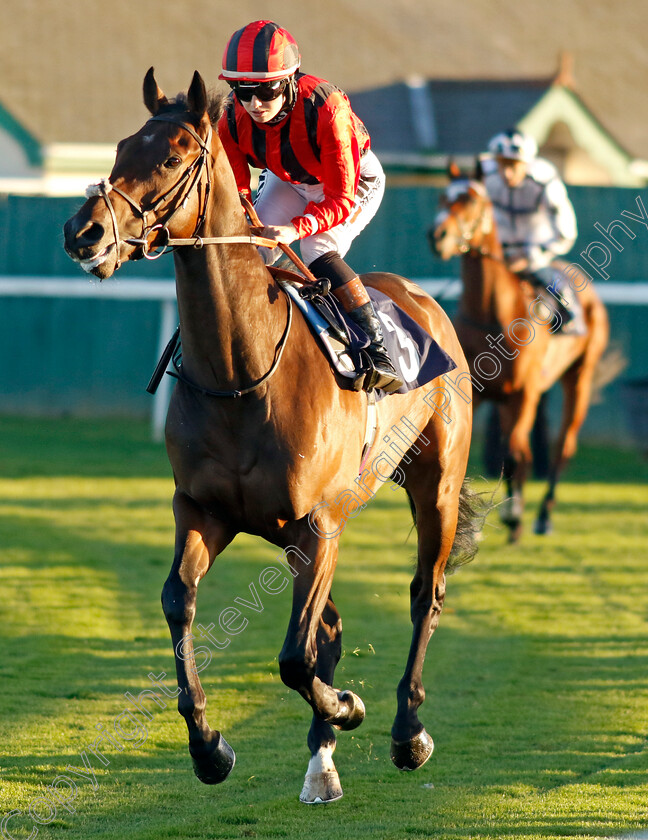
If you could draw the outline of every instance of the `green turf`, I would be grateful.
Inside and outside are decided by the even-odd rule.
[[[404,495],[386,488],[345,531],[334,591],[344,622],[345,653],[338,669],[337,687],[357,690],[366,702],[368,717],[360,729],[339,735],[336,762],[346,796],[339,803],[310,808],[297,802],[309,754],[305,743],[309,717],[306,704],[279,681],[277,659],[288,618],[289,592],[263,597],[263,611],[249,614],[250,624],[202,672],[211,726],[222,729],[237,752],[237,766],[223,786],[203,787],[191,773],[184,724],[169,696],[163,709],[152,704],[146,731],[131,729],[124,749],[104,748],[106,766],[86,751],[102,726],[109,730],[129,705],[124,695],[151,687],[146,674],[167,672],[167,691],[173,689],[171,648],[159,598],[172,553],[171,475],[163,448],[150,442],[145,424],[1,419],[0,424],[0,606],[3,646],[0,662],[0,817],[15,808],[23,811],[6,827],[16,840],[28,837],[34,825],[28,808],[43,821],[53,816],[43,798],[67,765],[81,769],[84,749],[96,774],[96,790],[78,775],[77,798],[40,829],[38,838],[141,840],[271,837],[419,839],[619,837],[648,825],[648,521],[648,465],[631,452],[583,448],[560,491],[555,534],[542,539],[527,532],[520,547],[508,547],[496,516],[490,518],[477,560],[449,579],[446,609],[430,647],[425,671],[427,698],[420,715],[437,745],[432,759],[417,773],[398,773],[389,760],[389,732],[409,640],[408,589],[415,547]],[[254,538],[239,537],[219,560],[199,589],[198,621],[207,625],[239,597],[278,551]],[[526,496],[537,503],[542,486],[532,481]]]

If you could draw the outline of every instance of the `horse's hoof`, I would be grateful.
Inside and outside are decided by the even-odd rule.
[[[499,515],[502,523],[511,529],[519,527],[523,514],[523,502],[517,497],[507,497],[499,504]]]
[[[520,525],[514,528],[510,528],[508,536],[508,545],[516,545],[520,542],[522,534],[522,526]]]
[[[195,774],[200,781],[209,785],[221,783],[225,780],[235,765],[235,754],[233,750],[220,733],[212,731],[211,736],[206,742],[194,745],[190,744],[189,749],[192,759],[193,767]]]
[[[401,742],[395,741],[392,737],[390,756],[392,761],[399,770],[415,770],[422,766],[431,757],[434,747],[433,740],[424,728],[421,732],[409,741]]]
[[[344,715],[345,719],[341,723],[334,719],[330,722],[337,728],[344,731],[349,731],[358,727],[363,721],[365,717],[365,707],[363,701],[355,694],[348,690],[338,693],[338,698],[340,702],[347,709],[342,708],[336,717]]]
[[[306,774],[304,784],[300,797],[300,801],[305,804],[326,804],[340,799],[343,795],[343,793],[337,771],[333,770],[334,771]]]
[[[543,519],[537,518],[534,524],[534,533],[538,535],[548,535],[553,533],[553,523],[548,519]]]

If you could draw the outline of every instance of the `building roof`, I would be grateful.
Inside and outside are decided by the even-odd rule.
[[[33,166],[39,166],[42,162],[41,146],[34,136],[0,103],[0,131],[7,135],[21,150],[28,165]]]
[[[352,96],[353,107],[366,125],[372,138],[372,147],[384,164],[392,168],[413,168],[420,171],[445,171],[449,156],[468,165],[487,150],[490,139],[503,130],[516,127],[528,132],[538,141],[541,151],[553,160],[569,183],[593,183],[632,186],[645,184],[645,176],[633,170],[633,156],[607,131],[574,90],[570,56],[566,55],[555,77],[536,80],[453,80],[443,79],[425,80],[417,78],[372,90],[357,92]]]
[[[552,81],[500,80],[413,80],[375,89],[355,92],[351,97],[354,109],[367,126],[372,138],[372,145],[375,151],[412,153],[435,152],[454,155],[474,154],[484,150],[490,138],[499,131],[516,125],[537,103],[550,87]]]
[[[555,66],[557,55],[567,49],[575,55],[578,91],[604,125],[637,157],[648,159],[648,133],[641,106],[648,92],[648,51],[644,43],[648,25],[648,2],[629,0],[615,4],[605,0],[464,0],[460,3],[423,2],[416,0],[327,0],[326,4],[308,4],[301,0],[268,0],[262,11],[292,32],[301,48],[303,70],[328,79],[351,93],[398,83],[415,75],[425,79],[494,79],[508,82],[521,78],[541,78]],[[19,12],[5,15],[0,30],[0,101],[40,143],[114,143],[139,127],[145,116],[140,89],[148,66],[154,65],[161,85],[169,95],[187,87],[196,68],[210,86],[216,86],[223,48],[232,31],[260,16],[258,0],[181,0],[85,0],[81,3],[54,3],[49,0],[21,0]]]

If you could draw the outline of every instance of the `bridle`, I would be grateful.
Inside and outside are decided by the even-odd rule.
[[[86,188],[86,197],[98,196],[103,199],[110,215],[116,252],[116,271],[121,267],[120,250],[121,243],[140,246],[144,258],[151,260],[159,258],[171,247],[190,246],[201,248],[207,244],[248,244],[275,247],[277,243],[272,240],[255,235],[200,237],[199,232],[205,220],[209,195],[211,188],[211,169],[207,164],[211,151],[212,128],[210,124],[208,137],[204,141],[195,130],[181,118],[170,115],[154,115],[147,122],[157,121],[171,123],[179,126],[190,134],[198,144],[201,151],[172,186],[144,207],[124,191],[105,179]],[[193,234],[188,238],[170,238],[168,227],[176,213],[185,206],[191,193],[202,180],[204,171],[206,175],[205,189]],[[115,192],[126,201],[142,222],[142,232],[140,237],[121,238],[116,215],[110,194]],[[147,218],[151,213],[155,213],[160,206],[185,187],[187,191],[163,223],[148,224]],[[149,239],[154,232],[166,234],[162,244],[154,246],[156,250],[152,254]]]
[[[250,244],[274,248],[279,244],[283,250],[292,253],[289,247],[270,239],[253,234],[211,237],[200,237],[199,232],[205,221],[211,185],[211,167],[207,164],[211,153],[212,125],[204,141],[194,129],[183,120],[169,115],[154,115],[148,120],[172,123],[187,131],[197,142],[201,151],[172,186],[144,208],[128,194],[105,179],[86,190],[86,197],[100,196],[104,201],[111,217],[116,251],[116,271],[122,265],[119,255],[121,242],[140,246],[144,257],[150,260],[156,259],[166,252],[169,247],[190,246],[197,248],[210,244]],[[293,311],[290,297],[286,295],[287,305],[287,318],[286,325],[276,348],[273,362],[268,371],[248,387],[223,391],[207,389],[191,381],[182,371],[178,351],[178,330],[167,349],[171,348],[174,371],[169,374],[193,389],[207,396],[237,398],[257,390],[275,373],[281,360],[291,328]],[[204,193],[193,234],[188,238],[170,238],[168,230],[169,223],[178,210],[185,207],[190,195],[203,178],[203,171],[207,173]],[[142,220],[142,235],[138,238],[121,238],[115,211],[110,196],[112,191],[121,196]],[[187,186],[183,196],[164,222],[148,224],[147,217],[171,197]],[[160,251],[150,254],[149,236],[156,231],[161,231],[167,234]],[[259,227],[260,222],[251,204],[245,200],[244,206],[253,223]],[[315,278],[294,254],[296,264],[304,270],[308,281],[313,282]]]
[[[456,216],[454,217],[458,228],[459,234],[457,248],[461,254],[466,254],[472,251],[480,250],[475,248],[470,244],[473,238],[479,229],[483,224],[485,212],[485,207],[483,204],[480,213],[473,221],[470,225],[466,225]]]
[[[482,246],[477,247],[470,245],[475,235],[480,228],[486,233],[486,214],[487,206],[486,202],[482,202],[480,211],[476,218],[470,223],[465,223],[456,215],[448,211],[448,214],[452,216],[457,226],[459,235],[457,241],[457,249],[460,254],[488,258],[501,263],[505,264],[504,260],[494,255],[488,250]]]
[[[482,203],[480,213],[469,223],[464,222],[457,214],[452,213],[451,209],[447,210],[448,215],[453,218],[458,230],[457,245],[457,249],[460,254],[466,254],[473,250],[475,250],[471,244],[473,238],[479,229],[483,227],[485,218],[486,208],[485,203]]]

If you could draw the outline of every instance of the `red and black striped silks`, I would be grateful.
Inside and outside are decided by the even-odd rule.
[[[316,218],[319,232],[328,230],[346,219],[352,208],[359,178],[360,158],[370,148],[370,138],[364,125],[354,113],[345,93],[328,82],[310,75],[300,75],[297,80],[297,96],[295,106],[276,124],[256,123],[232,94],[218,125],[218,131],[233,169],[239,191],[250,196],[250,166],[271,171],[282,180],[297,184],[323,184],[324,199],[317,204],[310,202],[303,212]],[[312,232],[309,220],[304,220],[302,228],[299,219],[293,221],[301,237]]]
[[[232,80],[261,80],[270,81],[280,79],[294,74],[300,66],[300,56],[298,46],[290,33],[272,21],[262,20],[250,23],[233,34],[226,46],[223,57],[221,79]]]

